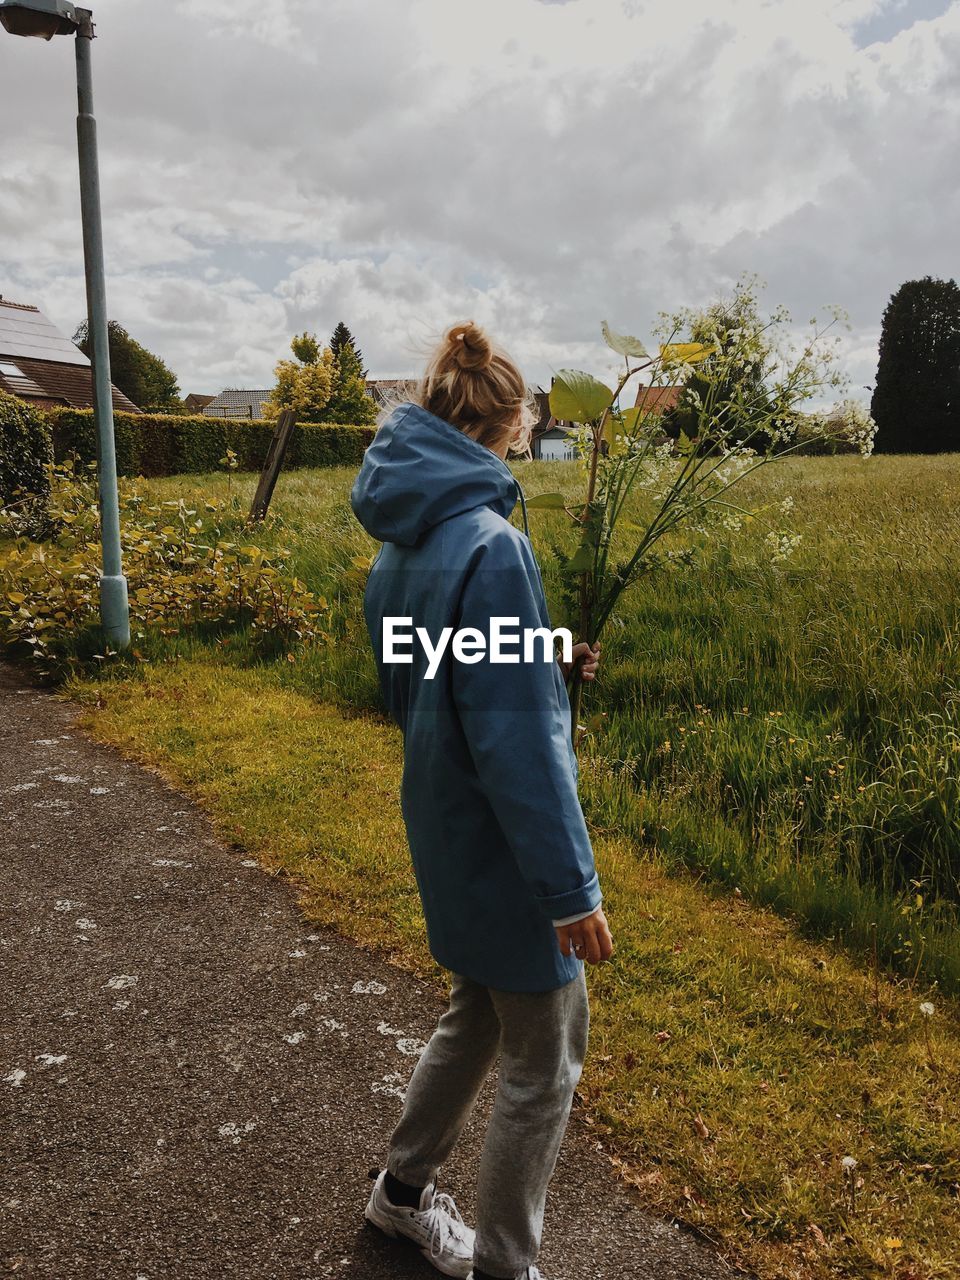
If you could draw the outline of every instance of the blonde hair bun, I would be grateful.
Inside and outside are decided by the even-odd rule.
[[[452,325],[436,343],[421,379],[408,393],[409,399],[470,437],[498,452],[504,446],[520,454],[528,453],[531,433],[538,419],[539,407],[514,361],[473,320]]]
[[[490,367],[493,357],[493,347],[485,332],[471,320],[452,327],[445,336],[451,360],[461,369],[468,372],[482,372]]]

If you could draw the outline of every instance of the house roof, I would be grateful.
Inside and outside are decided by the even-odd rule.
[[[10,302],[0,296],[0,356],[22,357],[90,367],[90,362],[80,349],[55,327],[35,306]]]
[[[89,408],[93,406],[92,368],[89,359],[34,306],[14,303],[0,297],[0,389],[42,408]],[[116,411],[139,413],[139,408],[114,386],[113,404]]]
[[[264,403],[271,394],[271,390],[246,390],[226,389],[212,398],[201,410],[205,416],[229,418],[243,418],[262,419],[264,415]]]
[[[208,405],[214,398],[212,395],[200,393],[189,393],[184,398],[184,404],[189,408],[202,409]]]
[[[397,379],[369,379],[365,381],[365,392],[377,405],[382,407],[386,402],[398,396],[402,397],[415,387],[418,380],[414,377]]]
[[[676,408],[683,390],[683,386],[646,386],[640,385],[637,390],[636,407],[643,407],[648,414],[661,415]]]
[[[0,388],[43,408],[71,407],[76,408],[93,408],[92,368],[78,365],[17,357],[12,361],[7,357],[0,355]],[[140,414],[140,409],[113,385],[112,396],[114,411]],[[8,374],[3,370],[17,367],[23,376],[19,378]]]

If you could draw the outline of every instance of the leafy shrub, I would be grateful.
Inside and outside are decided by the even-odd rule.
[[[118,473],[122,475],[153,477],[185,473],[199,473],[220,470],[220,459],[229,451],[236,455],[240,471],[260,471],[273,436],[274,424],[263,420],[227,419],[197,415],[185,416],[118,413],[114,417]],[[360,464],[365,449],[373,437],[373,427],[329,424],[303,424],[296,427],[284,465],[311,467]],[[74,452],[83,463],[94,460],[97,456],[95,427],[92,410],[64,409],[51,414],[55,457],[62,461]]]
[[[877,429],[876,424],[865,407],[855,400],[847,399],[828,411],[817,413],[798,412],[794,416],[796,428],[794,452],[809,456],[834,456],[840,454],[863,454],[870,451]]]
[[[305,424],[295,428],[291,449],[294,465],[302,467],[317,467],[351,465],[360,466],[365,450],[374,437],[374,428],[367,426],[358,426],[335,424]]]
[[[52,461],[52,448],[50,432],[44,415],[17,398],[0,391],[0,506],[7,511],[6,524],[26,534],[41,532],[45,522],[47,504],[50,492],[50,468]]]
[[[205,501],[203,514],[182,501],[147,502],[134,484],[123,483],[120,490],[121,528],[124,569],[128,582],[133,643],[155,636],[175,636],[189,625],[249,628],[256,653],[288,652],[294,645],[325,639],[329,615],[327,603],[286,572],[285,551],[269,558],[258,546],[227,541],[223,535],[239,514],[229,501]],[[98,625],[100,542],[99,517],[94,480],[66,465],[55,469],[50,511],[59,532],[52,541],[40,545],[21,536],[0,547],[0,645],[32,654],[45,674],[56,672],[71,656],[89,650]]]

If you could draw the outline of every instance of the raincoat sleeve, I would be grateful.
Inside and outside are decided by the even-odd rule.
[[[520,659],[513,662],[492,662],[489,643],[481,660],[469,663],[454,659],[450,665],[453,698],[479,780],[523,876],[545,914],[553,921],[595,910],[602,898],[589,837],[578,797],[575,758],[570,739],[570,706],[551,640],[546,644],[549,660],[543,661],[544,641],[536,640],[535,661],[524,661],[523,629],[551,628],[534,553],[510,532],[485,547],[466,577],[460,601],[458,627],[476,629],[489,638],[492,618],[509,619],[504,633],[520,633],[521,643],[502,650]]]

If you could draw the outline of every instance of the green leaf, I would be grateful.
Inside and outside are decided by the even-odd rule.
[[[598,420],[613,400],[613,392],[604,384],[587,373],[573,370],[559,370],[556,375],[549,399],[551,414],[560,421],[567,420],[582,424]]]
[[[564,509],[566,504],[565,498],[563,494],[558,492],[551,492],[537,495],[526,499],[526,507],[529,509]]]
[[[633,356],[637,358],[643,358],[648,357],[648,352],[641,341],[633,336],[620,334],[612,330],[606,321],[602,321],[602,333],[604,340],[609,347],[617,353],[626,357]]]
[[[616,436],[622,433],[622,429],[615,413],[610,413],[606,418],[603,425],[602,438],[606,442],[611,453],[614,451],[617,445]]]
[[[574,554],[562,567],[563,572],[573,573],[586,572],[593,568],[595,550],[589,545],[584,543],[579,546]]]

